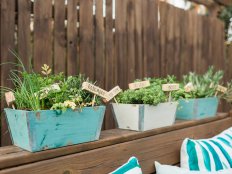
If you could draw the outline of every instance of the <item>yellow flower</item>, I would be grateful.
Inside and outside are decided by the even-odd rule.
[[[70,101],[65,101],[64,104],[65,107],[68,107],[74,110],[76,108],[76,104],[74,102]]]

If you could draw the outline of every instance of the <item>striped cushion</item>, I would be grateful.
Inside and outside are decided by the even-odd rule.
[[[228,169],[217,171],[212,172],[204,171],[189,171],[188,169],[180,168],[176,166],[164,165],[162,165],[157,162],[155,162],[156,172],[156,174],[232,174],[232,169]]]
[[[109,174],[142,174],[142,171],[137,159],[138,158],[132,157],[128,160],[129,161],[111,173]]]
[[[184,168],[191,170],[202,171],[219,171],[219,170],[232,168],[232,128],[231,128],[212,138],[208,139],[195,140],[189,139],[185,139],[182,145],[181,150],[181,167]]]

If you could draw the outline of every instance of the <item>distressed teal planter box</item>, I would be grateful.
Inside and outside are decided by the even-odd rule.
[[[176,116],[177,119],[188,120],[195,120],[202,119],[210,117],[214,117],[216,115],[219,102],[219,99],[216,97],[209,97],[207,98],[189,99],[183,99],[179,100],[179,104],[177,109]]]
[[[49,149],[57,148],[65,146],[98,140],[99,138],[103,120],[105,111],[105,106],[99,106],[97,107],[86,107],[81,110],[76,110],[74,111],[70,109],[65,112],[51,110],[29,111],[21,110],[5,109],[6,114],[11,135],[14,146],[15,145],[31,152],[34,152]]]

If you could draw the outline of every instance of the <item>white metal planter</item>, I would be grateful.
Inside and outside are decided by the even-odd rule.
[[[119,129],[126,129],[140,131],[144,131],[156,128],[158,128],[172,125],[175,121],[175,115],[178,103],[176,102],[169,102],[165,103],[161,103],[156,106],[147,105],[141,104],[120,104],[112,103],[114,114],[115,119]]]

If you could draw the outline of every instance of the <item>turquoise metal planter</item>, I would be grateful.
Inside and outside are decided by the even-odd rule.
[[[86,107],[81,110],[76,110],[74,111],[70,109],[65,112],[51,110],[29,111],[21,110],[5,109],[9,127],[14,145],[15,145],[32,152],[55,148],[97,140],[99,139],[101,129],[105,111],[105,106],[99,106],[97,107]]]
[[[219,100],[217,97],[210,97],[208,98],[190,99],[183,99],[179,100],[179,104],[177,109],[176,116],[177,119],[190,120],[196,120],[211,117],[215,116],[217,111]]]

